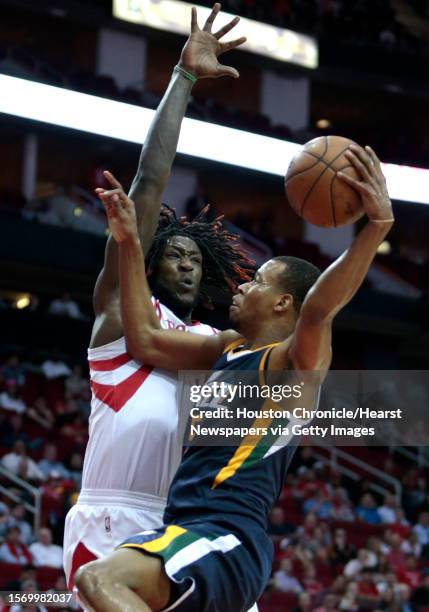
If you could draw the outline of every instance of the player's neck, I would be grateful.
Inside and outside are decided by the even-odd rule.
[[[192,325],[192,310],[183,310],[179,308],[175,307],[177,308],[171,309],[177,317],[187,325]]]
[[[245,347],[251,350],[255,350],[261,347],[281,342],[291,335],[293,331],[293,325],[286,324],[280,329],[278,325],[274,326],[270,324],[267,328],[259,328],[253,331],[249,330],[244,334],[245,342]]]

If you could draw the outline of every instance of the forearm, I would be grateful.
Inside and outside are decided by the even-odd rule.
[[[127,344],[127,348],[132,355],[138,354],[142,346],[147,346],[152,332],[160,328],[160,324],[152,304],[150,288],[147,281],[143,251],[137,235],[119,244],[119,265],[121,315],[125,339]]]
[[[158,224],[161,200],[161,196],[167,182],[176,151],[182,121],[187,105],[192,86],[192,82],[187,79],[180,73],[174,72],[168,88],[156,113],[141,153],[137,173],[132,184],[129,194],[135,203],[140,239],[146,254],[149,250]],[[96,313],[104,312],[113,292],[117,290],[118,282],[118,248],[115,241],[109,236],[106,247],[104,266],[96,285],[94,293],[94,307]]]
[[[309,293],[303,304],[302,310],[307,316],[318,319],[332,318],[351,300],[361,285],[377,252],[378,247],[393,225],[393,221],[380,223],[369,221],[362,231],[357,235],[349,249],[325,270]]]
[[[134,196],[148,184],[162,192],[167,182],[175,156],[180,132],[181,124],[186,111],[193,83],[178,72],[174,71],[170,83],[156,112],[141,152],[137,172],[130,191],[130,197],[137,200]],[[138,221],[142,212],[142,208],[136,200],[136,210]]]

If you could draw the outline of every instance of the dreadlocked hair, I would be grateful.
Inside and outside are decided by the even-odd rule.
[[[149,284],[154,275],[169,240],[174,236],[184,236],[194,241],[201,251],[202,257],[202,278],[200,288],[200,302],[210,302],[208,291],[210,287],[215,287],[227,294],[233,293],[238,285],[251,279],[249,272],[254,270],[255,263],[241,247],[238,241],[239,237],[232,234],[222,226],[223,215],[218,217],[212,221],[208,221],[207,216],[210,206],[206,206],[191,222],[185,217],[178,218],[174,209],[163,203],[161,210],[159,224],[151,247],[146,258]]]

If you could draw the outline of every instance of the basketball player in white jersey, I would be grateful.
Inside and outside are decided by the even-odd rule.
[[[73,575],[82,564],[108,554],[131,533],[160,526],[169,486],[181,459],[181,443],[177,430],[176,376],[169,372],[145,366],[133,360],[128,353],[123,335],[119,302],[118,251],[116,242],[110,237],[107,243],[104,264],[94,291],[95,320],[88,354],[92,392],[92,405],[89,423],[89,439],[84,462],[82,488],[77,503],[67,514],[64,541],[64,566],[69,590],[73,589]],[[158,227],[161,197],[169,176],[177,145],[181,124],[193,84],[199,78],[227,76],[239,77],[237,70],[218,63],[218,55],[242,44],[245,38],[222,44],[219,40],[237,24],[238,17],[214,34],[210,31],[221,6],[216,3],[202,31],[198,28],[196,10],[192,10],[191,34],[184,47],[168,88],[158,109],[141,153],[138,170],[129,194],[135,200],[141,243],[148,256],[150,282],[156,299],[154,305],[162,327],[209,335],[217,332],[212,327],[192,321],[192,309],[204,295],[204,286],[217,285],[224,288],[242,281],[245,275],[242,265],[246,260],[231,236],[223,230],[218,222],[208,223],[200,216],[195,223],[187,224],[167,210]]]

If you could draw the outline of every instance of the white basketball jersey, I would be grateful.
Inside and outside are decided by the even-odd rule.
[[[126,491],[166,497],[172,479],[181,460],[182,446],[178,430],[177,373],[141,365],[126,352],[125,337],[103,346],[88,350],[88,355],[92,393],[91,412],[89,423],[89,439],[84,459],[82,490]],[[218,333],[212,326],[198,323],[188,326],[158,301],[153,300],[162,328],[208,335]]]

